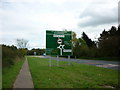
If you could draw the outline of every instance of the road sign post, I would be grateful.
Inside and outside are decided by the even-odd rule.
[[[51,56],[49,59],[49,67],[53,66],[52,65]]]
[[[36,52],[34,52],[34,55],[36,55]]]
[[[57,66],[59,66],[59,56],[57,54]]]
[[[70,65],[70,56],[68,54],[68,65]]]

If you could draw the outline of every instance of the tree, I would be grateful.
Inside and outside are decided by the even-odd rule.
[[[120,34],[120,23],[118,27],[117,33],[118,37]]]
[[[45,53],[45,49],[38,49],[40,48],[36,49],[33,48],[32,50],[28,50],[27,54],[30,55],[34,55],[34,52],[36,52],[36,55],[43,55]]]
[[[85,33],[84,31],[82,34],[82,39],[84,39],[89,48],[93,47],[97,47],[96,46],[95,42],[90,39]]]
[[[72,32],[72,40],[73,52],[73,56],[76,57],[77,56],[78,58],[79,46],[79,41],[76,37],[76,33],[74,32]]]
[[[13,45],[12,46],[2,45],[1,44],[2,48],[2,67],[5,68],[3,67],[8,67],[15,64],[18,60],[22,60],[24,59],[20,59],[24,57],[25,53],[24,51],[26,51],[24,49],[20,50],[22,49],[17,49],[17,47]]]
[[[116,35],[117,28],[114,26],[112,26],[109,32],[109,35],[114,36]]]
[[[73,32],[73,40],[72,38],[73,44],[73,56],[75,57],[76,55],[77,58],[87,56],[88,54],[88,49],[89,49],[84,39],[80,38],[76,38],[76,34],[77,33]]]
[[[28,40],[22,39],[16,39],[16,41],[18,48],[25,48],[23,49],[27,48],[28,44]]]
[[[114,26],[113,25],[109,31],[105,31],[105,30],[101,33],[99,38],[98,41],[99,39],[98,43],[98,47],[101,54],[101,56],[108,57],[118,57],[120,52],[120,36],[119,29],[118,29]]]
[[[76,43],[77,43],[78,39],[76,37],[76,33],[74,32],[72,32],[72,44],[74,48]]]

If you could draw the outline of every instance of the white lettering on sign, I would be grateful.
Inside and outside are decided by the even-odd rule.
[[[66,37],[63,35],[55,35],[54,33],[53,37]]]
[[[72,52],[72,50],[70,49],[64,49],[63,52]]]

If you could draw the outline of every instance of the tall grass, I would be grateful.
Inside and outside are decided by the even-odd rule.
[[[12,88],[13,85],[16,79],[17,75],[18,75],[24,61],[24,60],[24,59],[17,62],[13,65],[9,67],[3,68],[2,77],[2,88]]]

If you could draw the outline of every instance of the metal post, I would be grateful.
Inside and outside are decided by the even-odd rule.
[[[49,59],[49,67],[51,67],[52,66],[51,61],[51,56]]]
[[[76,60],[76,55],[75,58]]]
[[[60,48],[60,55],[62,55],[62,48]]]
[[[68,65],[70,65],[70,56],[68,56]]]
[[[59,56],[57,54],[57,66],[59,66]]]
[[[2,90],[2,44],[0,47],[0,89]]]

